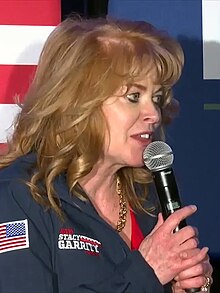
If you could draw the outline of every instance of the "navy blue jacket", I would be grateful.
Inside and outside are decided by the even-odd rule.
[[[31,172],[31,166],[36,157],[32,153],[17,160],[8,167],[0,170],[0,289],[0,293],[126,293],[161,293],[165,291],[151,268],[145,261],[138,251],[131,251],[116,231],[101,218],[89,201],[82,201],[76,197],[71,196],[68,190],[64,175],[58,177],[55,181],[55,188],[61,202],[66,218],[63,223],[51,209],[46,211],[43,207],[34,201],[27,186],[24,181],[30,178]],[[144,235],[148,234],[154,226],[156,218],[143,214],[136,217]]]

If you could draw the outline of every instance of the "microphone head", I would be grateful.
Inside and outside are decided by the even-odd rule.
[[[171,166],[173,162],[174,158],[174,156],[171,148],[169,145],[162,141],[155,141],[151,143],[144,149],[143,156],[144,163],[149,170],[152,171],[158,171],[163,170]]]

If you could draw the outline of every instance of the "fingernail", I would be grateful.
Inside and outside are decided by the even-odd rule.
[[[205,247],[202,249],[206,251],[206,254],[209,250],[209,247]]]
[[[190,208],[195,211],[197,210],[197,206],[195,205],[190,205]]]

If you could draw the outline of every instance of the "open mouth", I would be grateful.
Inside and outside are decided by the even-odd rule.
[[[150,134],[146,133],[145,134],[141,134],[140,137],[145,139],[149,139],[150,138]]]

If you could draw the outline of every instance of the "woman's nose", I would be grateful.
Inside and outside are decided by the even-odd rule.
[[[153,124],[160,123],[161,119],[161,111],[158,105],[157,105],[152,101],[153,102],[149,102],[144,106],[143,113],[144,120],[148,122],[149,123]]]

